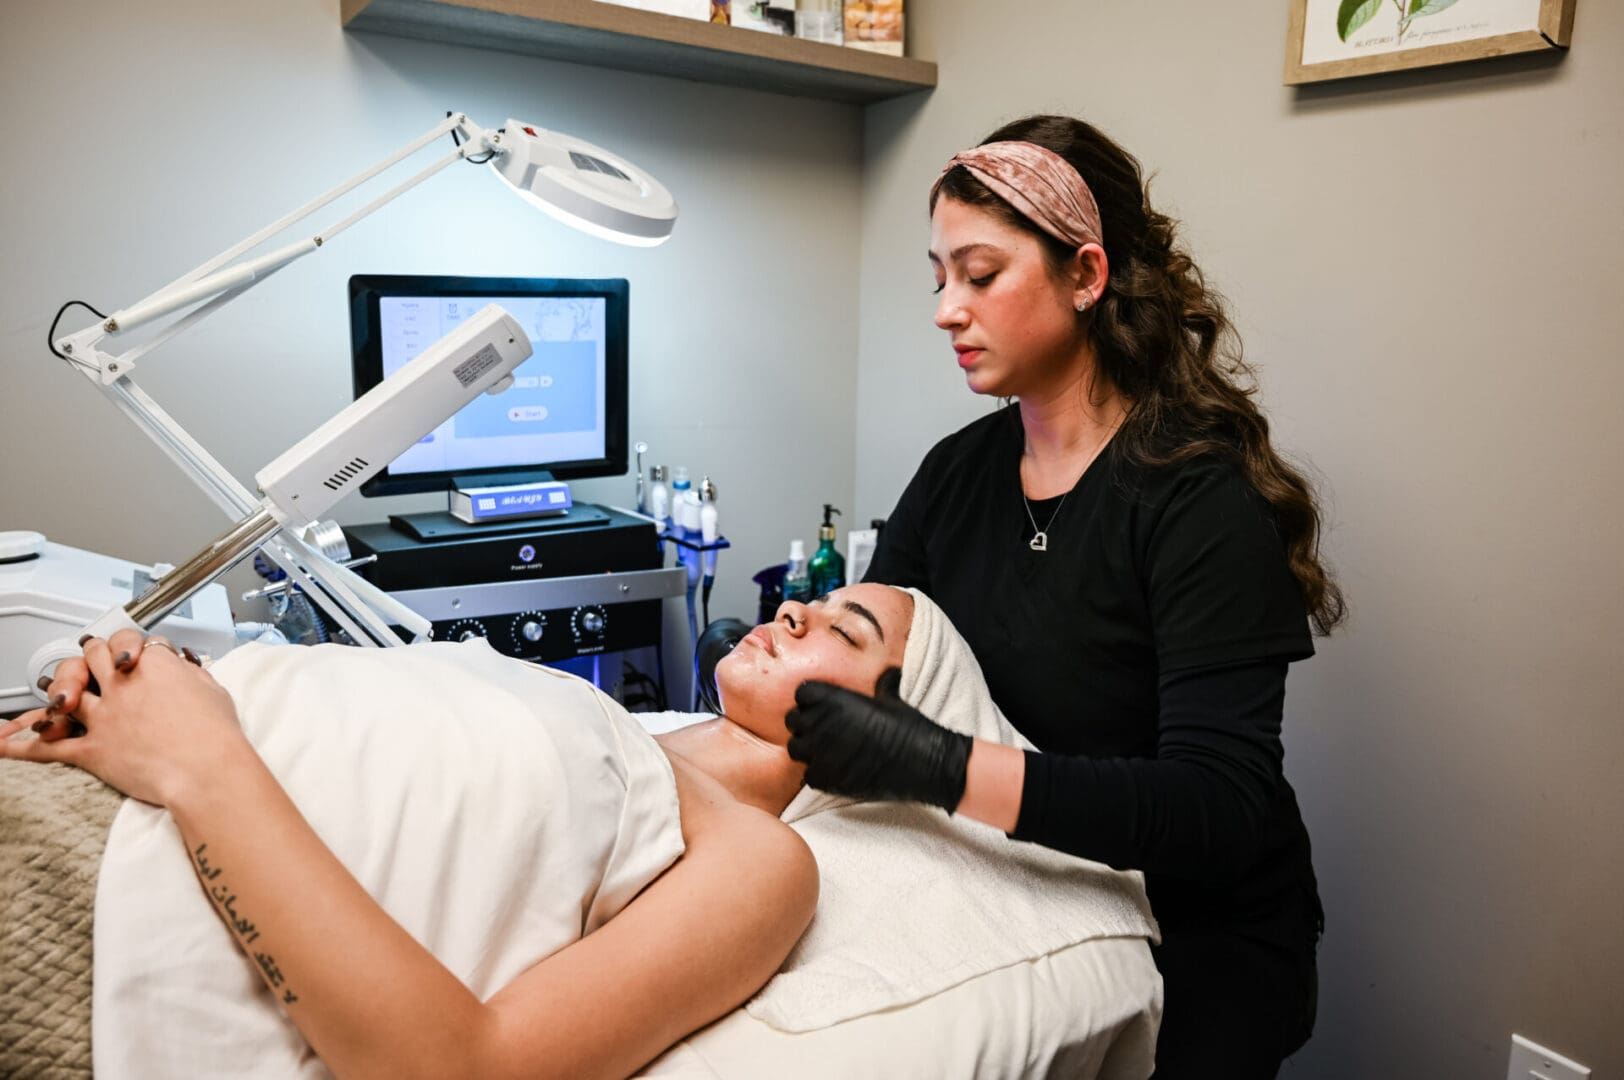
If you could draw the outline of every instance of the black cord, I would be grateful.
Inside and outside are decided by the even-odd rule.
[[[654,649],[656,658],[657,681],[658,693],[657,703],[659,711],[666,711],[670,708],[665,668],[663,660],[663,642],[655,645]]]
[[[623,696],[622,705],[631,711],[636,711],[635,706],[649,706],[651,711],[663,711],[658,683],[652,676],[639,670],[628,658],[623,661]],[[637,693],[630,692],[635,688]]]
[[[479,158],[465,158],[464,160],[472,164],[482,164],[487,163],[497,154],[494,149]],[[457,129],[453,127],[450,132],[455,146],[462,146],[462,140]],[[454,114],[448,110],[445,116],[449,117]],[[498,129],[499,134],[506,129]]]
[[[61,307],[52,321],[47,338],[47,345],[52,354],[65,361],[74,362],[72,358],[56,349],[54,342],[58,325],[62,317],[70,307],[77,305],[85,308],[104,321],[108,317],[89,303],[79,300],[70,300]]]

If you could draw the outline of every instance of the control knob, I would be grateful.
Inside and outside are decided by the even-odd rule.
[[[574,628],[577,638],[584,636],[602,636],[606,629],[606,614],[602,606],[592,605],[576,609],[573,620]]]
[[[547,623],[546,615],[538,611],[530,611],[522,613],[515,617],[512,626],[512,635],[515,642],[521,646],[538,644],[544,637]]]
[[[485,627],[476,619],[464,619],[453,624],[449,629],[445,640],[457,642],[486,637]]]

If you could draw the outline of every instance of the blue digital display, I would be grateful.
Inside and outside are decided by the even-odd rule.
[[[385,296],[377,300],[383,376],[388,377],[471,315],[494,302],[510,312],[530,338],[534,354],[514,371],[514,385],[500,394],[480,396],[395,460],[388,471],[400,475],[481,470],[603,458],[606,451],[606,300],[601,297],[490,296]]]

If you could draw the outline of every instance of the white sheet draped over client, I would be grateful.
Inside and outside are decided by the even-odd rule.
[[[481,641],[378,650],[245,646],[215,664],[211,673],[232,693],[246,734],[319,835],[385,910],[484,1000],[522,971],[610,918],[683,853],[676,787],[667,756],[631,715],[583,680],[501,657]],[[807,789],[783,813],[820,861],[821,894],[813,925],[782,971],[747,1008],[752,1017],[782,1031],[808,1031],[920,1000],[979,975],[1094,938],[1146,939],[1155,933],[1138,877],[1005,840],[997,831],[923,807],[853,804]],[[96,903],[93,1044],[97,1074],[130,1078],[175,1076],[314,1077],[328,1075],[215,914],[167,812],[132,800],[122,807],[110,833]],[[953,728],[1010,743],[1019,739],[994,707],[967,648],[935,605],[919,594],[904,661],[903,696]],[[1044,1070],[1017,1055],[1009,1075]],[[1159,994],[1124,1011],[1154,1010]]]
[[[244,646],[215,663],[210,671],[233,695],[245,732],[317,833],[384,909],[483,1001],[528,967],[608,920],[683,852],[675,782],[665,754],[621,707],[582,679],[503,658],[481,640],[372,651],[343,647]],[[112,825],[97,890],[92,1038],[95,1073],[107,1077],[315,1077],[328,1075],[210,906],[167,811],[127,799]]]

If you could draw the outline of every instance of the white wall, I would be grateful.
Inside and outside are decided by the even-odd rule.
[[[649,459],[713,475],[733,549],[724,555],[711,613],[754,617],[754,571],[784,557],[791,535],[814,541],[821,502],[849,508],[852,496],[861,112],[859,108],[340,30],[337,1],[76,0],[0,6],[0,135],[5,151],[0,305],[0,528],[36,528],[57,541],[142,561],[177,561],[223,529],[226,520],[109,403],[44,349],[48,322],[64,300],[82,298],[106,310],[134,300],[403,145],[456,107],[491,127],[514,115],[577,134],[623,154],[663,180],[682,208],[673,240],[647,251],[593,241],[527,209],[480,169],[454,166],[153,356],[137,379],[242,481],[351,398],[346,280],[353,272],[629,278],[631,282],[631,439],[650,443]],[[365,500],[351,495],[334,514],[345,523],[444,505],[440,496]],[[577,498],[632,505],[630,477],[577,484]],[[243,567],[230,576],[234,594],[257,580]]]
[[[943,161],[1008,119],[1034,111],[1066,111],[1098,123],[1156,171],[1155,200],[1181,218],[1199,262],[1232,301],[1282,446],[1316,465],[1331,505],[1327,551],[1350,596],[1354,618],[1288,684],[1287,766],[1311,830],[1327,913],[1319,1032],[1284,1075],[1337,1079],[1504,1076],[1510,1033],[1516,1029],[1592,1066],[1599,1077],[1624,1075],[1617,993],[1623,979],[1624,783],[1623,573],[1620,564],[1624,304],[1624,8],[1604,0],[1580,0],[1573,51],[1564,61],[1519,58],[1296,91],[1281,86],[1286,5],[1050,0],[1023,4],[923,3],[910,7],[910,48],[939,63],[941,84],[925,103],[891,102],[868,111],[865,138],[857,501],[860,516],[885,515],[929,444],[990,407],[964,390],[945,337],[932,326],[925,197]]]

